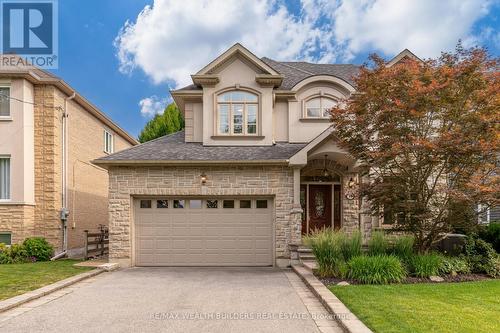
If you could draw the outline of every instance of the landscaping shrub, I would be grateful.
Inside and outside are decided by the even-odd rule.
[[[488,266],[486,272],[488,275],[494,278],[500,278],[500,255],[498,255],[492,260],[491,265]]]
[[[344,237],[341,237],[341,248],[343,259],[347,262],[352,258],[361,255],[362,249],[362,237],[360,231],[356,231],[350,236],[345,235],[347,234],[341,233]]]
[[[414,252],[414,236],[409,235],[405,235],[405,236],[396,237],[393,248],[392,253],[399,258],[404,261],[407,261],[413,256]]]
[[[464,248],[464,254],[469,263],[471,267],[472,272],[477,273],[485,273],[489,274],[488,272],[494,273],[495,268],[495,261],[497,257],[497,254],[493,248],[492,245],[481,239],[473,236],[468,236]]]
[[[481,228],[478,234],[479,238],[480,238],[487,242],[491,244],[497,253],[500,253],[500,223],[498,222],[493,222],[488,225],[489,226],[483,227]]]
[[[332,276],[345,277],[347,270],[345,263],[352,257],[360,255],[361,251],[361,235],[359,232],[355,233],[350,237],[342,231],[335,231],[331,229],[324,229],[313,233],[306,241],[310,245],[318,263],[318,269],[317,271],[320,276]]]
[[[23,245],[19,244],[14,244],[9,247],[5,246],[4,244],[0,244],[0,264],[21,263],[29,261],[29,258],[26,250]]]
[[[362,283],[369,284],[384,284],[398,282],[402,282],[406,276],[406,271],[398,258],[394,256],[382,255],[376,255],[372,256],[359,256],[351,259],[348,264],[349,266],[349,277]]]
[[[22,243],[27,253],[28,257],[37,259],[35,261],[47,261],[51,258],[53,253],[53,249],[52,245],[48,243],[46,239],[39,237],[32,238],[28,238]]]
[[[317,271],[320,276],[335,276],[335,268],[341,260],[343,261],[342,253],[340,248],[339,235],[330,229],[321,230],[321,231],[314,232],[309,239],[310,244],[312,251],[316,258],[318,265],[318,269]]]
[[[383,255],[387,253],[388,247],[388,243],[387,239],[385,235],[382,231],[374,231],[371,236],[370,240],[368,242],[368,251],[369,255]]]
[[[412,274],[417,277],[425,278],[431,276],[435,276],[439,275],[439,274],[442,269],[443,260],[442,256],[435,254],[426,254],[422,255],[416,255],[411,258],[410,263],[410,269]]]
[[[0,264],[8,264],[12,263],[12,260],[10,256],[10,250],[4,243],[0,243]]]
[[[442,260],[442,264],[440,269],[440,273],[443,274],[467,274],[471,272],[470,266],[466,258],[462,257],[443,257]]]

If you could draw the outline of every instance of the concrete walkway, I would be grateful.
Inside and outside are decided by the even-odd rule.
[[[101,275],[79,283],[54,295],[47,296],[18,308],[0,314],[0,331],[7,332],[177,332],[342,332],[337,324],[294,273],[275,269],[255,268],[131,268]]]

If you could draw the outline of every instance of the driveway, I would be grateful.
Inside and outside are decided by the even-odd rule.
[[[110,273],[104,273],[88,282],[78,284],[61,294],[59,298],[35,301],[16,311],[0,314],[0,331],[5,332],[185,332],[318,332],[340,332],[334,321],[324,318],[327,313],[294,273],[270,268],[131,268]]]

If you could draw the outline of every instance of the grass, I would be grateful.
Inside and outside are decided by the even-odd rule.
[[[2,300],[19,295],[55,282],[92,269],[87,267],[78,267],[72,266],[79,261],[73,260],[58,260],[60,261],[17,264],[4,264],[0,265],[0,300]]]
[[[375,332],[410,332],[414,333],[423,332],[457,333],[464,332],[500,332],[500,280],[489,280],[477,282],[429,284],[387,285],[332,286],[328,287],[354,314]]]

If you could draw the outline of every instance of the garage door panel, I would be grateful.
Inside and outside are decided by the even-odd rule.
[[[218,199],[217,208],[208,208],[204,199],[200,209],[198,198],[194,209],[190,207],[189,199],[185,200],[184,208],[173,208],[173,203],[171,199],[167,208],[156,208],[156,199],[152,199],[151,208],[140,208],[139,201],[135,202],[136,265],[143,266],[263,266],[272,265],[273,240],[272,233],[272,203],[268,200],[268,209],[262,209],[256,208],[255,199],[244,199],[252,201],[252,208],[239,208],[238,199],[234,199],[234,208],[223,208],[223,200]]]

